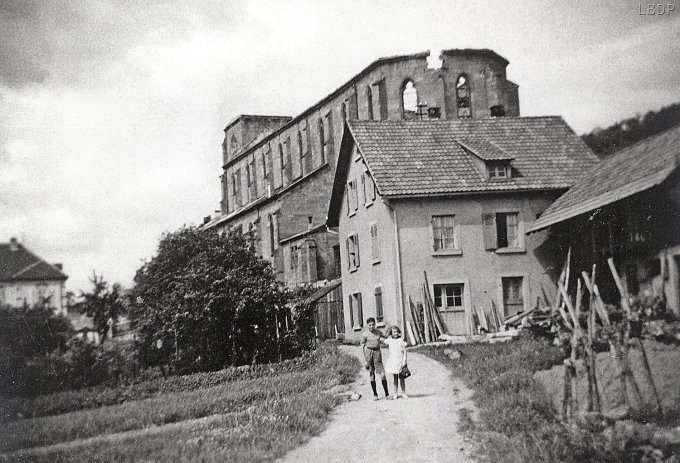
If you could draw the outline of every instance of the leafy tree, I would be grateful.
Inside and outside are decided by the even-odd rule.
[[[75,308],[80,312],[86,314],[93,319],[95,329],[99,334],[102,342],[105,340],[109,330],[109,323],[112,324],[114,330],[119,317],[124,314],[125,310],[124,300],[121,286],[116,283],[111,286],[104,280],[103,275],[97,275],[95,271],[89,281],[94,285],[92,291],[88,292],[80,292],[81,301],[75,304]]]
[[[275,278],[269,263],[258,257],[240,236],[233,234],[220,234],[211,230],[206,231],[193,227],[185,227],[161,237],[156,256],[137,270],[130,317],[136,327],[140,344],[140,359],[145,365],[163,364],[173,361],[184,367],[195,369],[213,369],[277,358],[276,314],[286,303],[287,295]]]
[[[51,359],[66,351],[69,340],[73,336],[73,331],[69,321],[66,317],[54,313],[52,309],[41,304],[37,304],[33,307],[25,306],[18,308],[0,305],[0,388],[10,388],[16,390],[21,390],[30,387],[39,388],[43,386],[27,380],[28,376],[36,376],[30,374],[31,365],[42,364],[41,370],[44,375],[59,376],[61,369]]]

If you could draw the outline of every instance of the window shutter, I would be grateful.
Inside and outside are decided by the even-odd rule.
[[[360,263],[359,247],[359,243],[358,234],[355,234],[355,257],[356,267],[359,267]]]
[[[359,326],[363,326],[363,314],[362,301],[362,297],[361,293],[356,293],[357,299],[357,317]]]
[[[347,261],[348,269],[351,269],[352,261],[351,255],[350,252],[350,240],[348,237],[346,240],[347,257]]]
[[[487,213],[482,215],[483,232],[484,240],[484,246],[485,250],[493,250],[497,248],[497,242],[495,220],[495,215]]]
[[[351,295],[349,297],[349,309],[350,321],[350,325],[351,327],[355,326],[354,321],[354,312],[353,301],[354,297],[355,296]]]

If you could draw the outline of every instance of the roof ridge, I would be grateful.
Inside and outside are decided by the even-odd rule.
[[[38,260],[30,264],[21,270],[12,275],[12,278],[15,278],[35,267],[39,264],[41,263],[42,259],[38,258]]]

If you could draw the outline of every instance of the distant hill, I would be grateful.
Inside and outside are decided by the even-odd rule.
[[[595,128],[591,133],[582,135],[582,140],[600,157],[604,157],[643,139],[674,127],[680,124],[680,103],[676,103],[656,111],[650,111],[643,116],[639,116],[624,120],[604,129]]]

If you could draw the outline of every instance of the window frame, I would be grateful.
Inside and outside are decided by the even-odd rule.
[[[349,295],[349,301],[350,323],[354,331],[360,331],[363,327],[363,309],[362,296],[361,292],[356,292]]]
[[[400,101],[401,116],[402,120],[416,120],[418,116],[419,103],[420,99],[416,84],[411,78],[406,78],[403,82],[401,86]],[[406,102],[405,97],[407,88],[410,83],[412,85],[413,93],[415,96],[415,110],[406,109]],[[407,118],[407,111],[409,114],[412,112],[412,116]]]
[[[466,283],[462,282],[455,282],[453,283],[433,283],[432,287],[434,308],[441,313],[466,313]],[[443,305],[442,303],[447,301],[448,297],[453,297],[454,304],[453,306]],[[448,296],[446,293],[446,287],[451,287],[454,289],[452,296]],[[455,298],[460,297],[460,306],[455,306]],[[455,289],[460,289],[460,295],[455,295]],[[437,299],[440,299],[440,306],[437,306]],[[437,290],[440,290],[439,296],[437,296]],[[441,293],[444,289],[444,294]]]
[[[378,284],[374,286],[374,293],[375,313],[375,317],[377,324],[384,323],[384,309],[383,298],[382,285]]]
[[[353,216],[358,209],[358,191],[357,181],[355,177],[347,182],[346,191],[347,189],[347,198],[348,216]]]
[[[526,243],[524,235],[525,230],[523,216],[520,210],[511,208],[507,209],[498,209],[486,212],[482,214],[482,228],[484,245],[484,249],[488,251],[492,251],[498,254],[526,253]],[[505,227],[506,239],[508,234],[507,217],[511,215],[515,216],[517,221],[516,225],[516,234],[517,242],[516,246],[510,246],[508,241],[508,246],[500,246],[498,231],[498,216],[505,216],[506,223]]]
[[[431,215],[430,220],[429,233],[430,231],[430,251],[433,256],[459,256],[463,253],[462,249],[460,227],[457,219],[456,221],[456,214],[435,214]],[[445,227],[435,227],[436,219],[446,219],[451,218],[453,222],[453,226],[451,227],[453,230],[453,247],[448,248],[446,247],[436,248],[437,236],[437,228],[443,229]],[[443,237],[439,238],[439,239],[443,240],[447,238]]]
[[[454,90],[456,99],[456,115],[458,119],[471,119],[473,116],[472,112],[472,108],[471,85],[469,75],[466,73],[460,73],[456,79],[454,86]],[[466,88],[467,95],[460,96],[459,92],[459,88]],[[464,84],[459,85],[457,84],[462,76],[465,80]],[[461,110],[466,108],[468,109],[468,114],[461,114]],[[467,101],[467,106],[460,105],[465,102],[465,98]]]
[[[347,260],[348,270],[352,272],[356,271],[360,266],[359,238],[358,233],[351,233],[346,239]]]
[[[371,256],[373,265],[379,264],[381,262],[381,258],[380,235],[379,230],[378,223],[374,221],[369,223],[369,228],[371,240]]]

